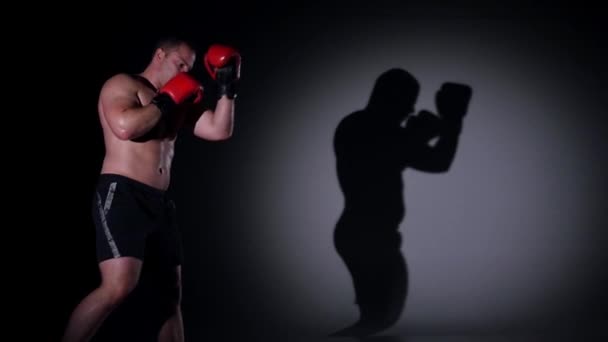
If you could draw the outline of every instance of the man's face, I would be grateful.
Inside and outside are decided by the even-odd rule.
[[[180,72],[188,72],[193,68],[196,57],[195,52],[187,46],[182,44],[178,48],[165,51],[161,65],[161,71],[163,82],[164,84]]]

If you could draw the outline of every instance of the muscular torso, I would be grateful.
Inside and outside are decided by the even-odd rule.
[[[171,164],[173,159],[176,134],[175,128],[159,136],[154,136],[137,142],[128,140],[120,140],[112,132],[105,117],[102,106],[98,106],[101,125],[102,125],[106,152],[102,167],[101,173],[111,173],[123,175],[160,189],[167,189],[170,182]],[[138,87],[137,95],[142,105],[147,105],[155,95],[155,91],[142,82]]]

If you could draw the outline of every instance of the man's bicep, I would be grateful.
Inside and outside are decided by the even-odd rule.
[[[114,82],[115,83],[110,83],[103,88],[99,98],[104,115],[108,121],[112,121],[119,120],[122,114],[129,109],[139,106],[140,102],[136,92],[129,89]]]
[[[115,96],[102,100],[102,106],[105,116],[110,119],[119,117],[123,113],[129,109],[133,108],[139,103],[128,96]]]
[[[123,137],[128,130],[129,122],[127,119],[128,110],[133,108],[140,107],[140,102],[136,91],[123,82],[111,82],[102,89],[100,96],[100,104],[103,116],[109,127],[116,136]]]
[[[214,140],[214,135],[215,131],[213,125],[213,111],[209,109],[205,109],[200,115],[194,124],[194,133],[197,137],[210,140]]]

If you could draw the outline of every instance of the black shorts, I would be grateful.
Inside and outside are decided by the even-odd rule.
[[[113,174],[100,174],[92,204],[92,213],[96,230],[96,237],[97,259],[100,262],[104,260],[126,256],[134,257],[143,260],[149,258],[153,258],[172,265],[181,265],[183,261],[181,238],[177,226],[175,205],[165,192],[124,176]]]

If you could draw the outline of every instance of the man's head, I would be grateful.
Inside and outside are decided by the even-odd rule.
[[[403,120],[415,110],[415,105],[420,89],[420,85],[414,76],[405,70],[398,68],[392,68],[382,73],[377,79],[368,103],[367,109],[375,113],[383,119],[388,120],[394,123],[398,123]]]
[[[163,85],[180,72],[188,72],[193,68],[196,57],[196,50],[192,44],[186,40],[174,37],[161,38],[156,44],[150,65],[150,67],[154,72],[159,82]]]

